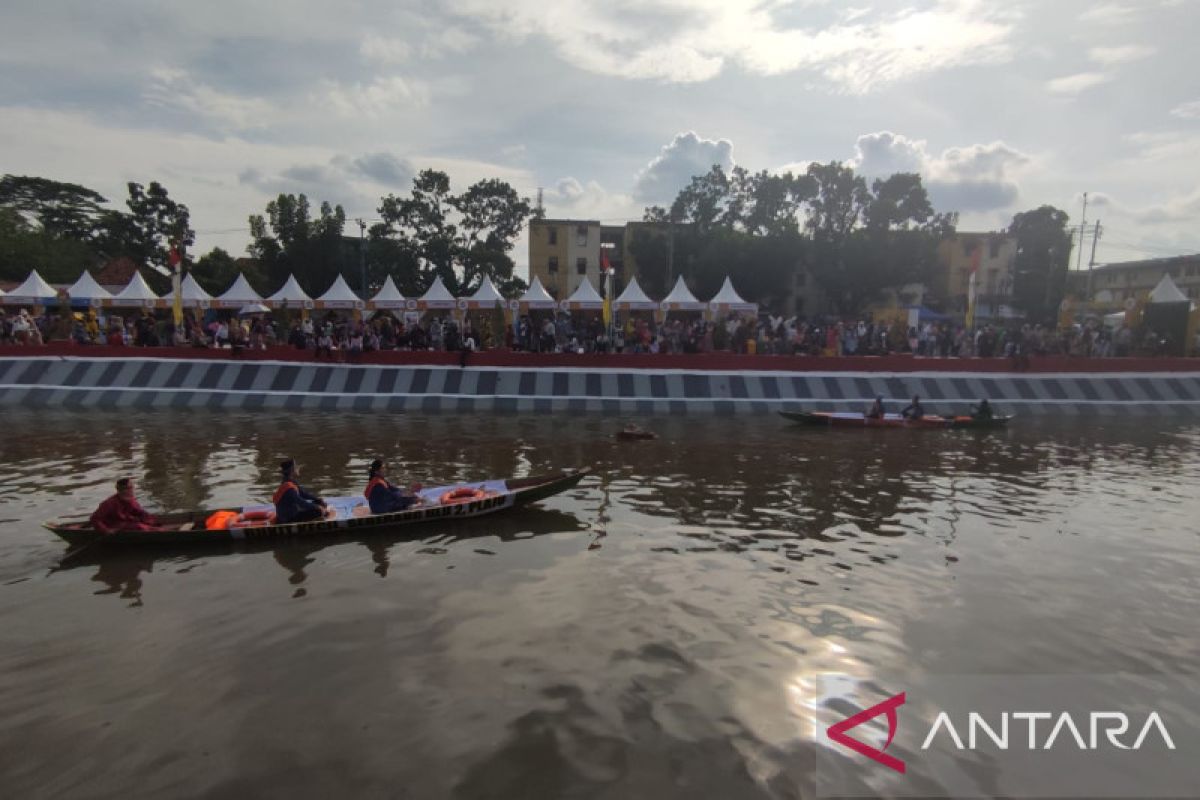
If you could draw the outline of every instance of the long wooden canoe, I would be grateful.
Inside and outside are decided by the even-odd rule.
[[[362,496],[324,498],[331,510],[330,518],[316,521],[278,525],[265,520],[237,521],[224,528],[206,529],[206,522],[219,508],[159,516],[160,529],[151,531],[122,531],[106,534],[95,530],[87,519],[60,519],[43,523],[46,528],[74,546],[98,542],[105,544],[167,544],[214,543],[352,533],[357,534],[394,529],[399,526],[476,517],[500,512],[539,501],[575,487],[590,471],[590,467],[531,477],[485,481],[428,488],[421,490],[422,503],[403,511],[385,514],[371,514]],[[442,495],[461,489],[478,490],[478,499],[442,502]],[[274,507],[267,505],[250,505],[238,510],[242,515],[263,516]]]
[[[918,420],[907,419],[898,414],[887,414],[881,418],[869,418],[860,413],[826,412],[795,412],[779,411],[780,415],[789,420],[803,424],[827,427],[937,429],[956,428],[992,428],[1005,426],[1013,416],[995,416],[991,418],[983,419],[967,416],[946,417],[934,415],[927,415]]]

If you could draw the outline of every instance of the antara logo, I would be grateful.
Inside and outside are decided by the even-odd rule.
[[[948,713],[940,711],[929,729],[920,749],[927,752],[941,733],[959,750],[975,750],[985,736],[995,748],[1003,751],[1020,748],[1021,744],[1010,744],[1010,729],[1024,723],[1027,735],[1016,739],[1032,750],[1051,750],[1059,740],[1074,745],[1080,750],[1100,750],[1105,742],[1114,749],[1137,750],[1154,734],[1168,750],[1175,750],[1176,746],[1159,714],[1151,711],[1134,737],[1129,716],[1122,712],[1089,712],[1082,728],[1068,712],[1054,714],[1045,711],[1002,713],[997,724],[989,725],[982,713],[968,712],[966,744]],[[906,774],[905,762],[885,752],[895,738],[898,728],[898,708],[906,703],[906,693],[902,692],[828,727],[827,734],[830,739],[901,774]],[[888,734],[883,747],[878,749],[847,735],[848,731],[881,715],[886,715]],[[1039,739],[1038,721],[1046,721],[1044,738]]]
[[[906,772],[905,762],[883,751],[892,743],[898,728],[898,715],[896,709],[906,702],[906,693],[902,692],[829,727],[827,733],[830,739],[884,765],[902,774]],[[846,735],[847,731],[880,715],[885,713],[888,725],[888,737],[882,749],[877,749]]]

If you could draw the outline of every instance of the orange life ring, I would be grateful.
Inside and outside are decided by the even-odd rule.
[[[242,513],[241,518],[248,521],[267,520],[274,517],[274,512],[264,509],[263,510],[247,511]]]
[[[443,505],[469,502],[485,498],[488,494],[481,489],[473,489],[469,487],[460,487],[446,492],[441,495],[438,501]]]

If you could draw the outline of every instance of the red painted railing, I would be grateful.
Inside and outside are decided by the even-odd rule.
[[[887,356],[833,357],[746,355],[723,353],[678,355],[672,354],[543,354],[496,350],[468,354],[467,365],[480,367],[551,368],[597,368],[627,370],[650,370],[836,372],[1031,372],[1035,373],[1176,372],[1200,372],[1200,358],[1116,358],[1094,359],[1051,356],[1030,358],[1027,368],[1017,369],[1010,358],[930,358],[899,354]],[[75,345],[67,343],[53,343],[42,346],[0,346],[0,358],[39,356],[234,360],[241,361],[266,360],[326,364],[330,359],[314,359],[312,352],[281,346],[255,351],[238,351],[185,347],[149,348]],[[425,351],[386,351],[363,354],[352,362],[343,354],[336,354],[332,362],[392,365],[461,365],[460,353]]]

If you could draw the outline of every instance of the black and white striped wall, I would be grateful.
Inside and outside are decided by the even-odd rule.
[[[930,413],[961,413],[968,403],[987,397],[1004,413],[1200,416],[1200,363],[1195,372],[1093,373],[1021,373],[749,372],[617,370],[612,369],[341,365],[256,361],[86,358],[68,357],[0,357],[0,406],[87,408],[174,408],[247,409],[270,408],[381,411],[487,411],[532,412],[559,411],[672,414],[761,413],[781,409],[859,410],[879,395],[897,404],[919,394]]]

